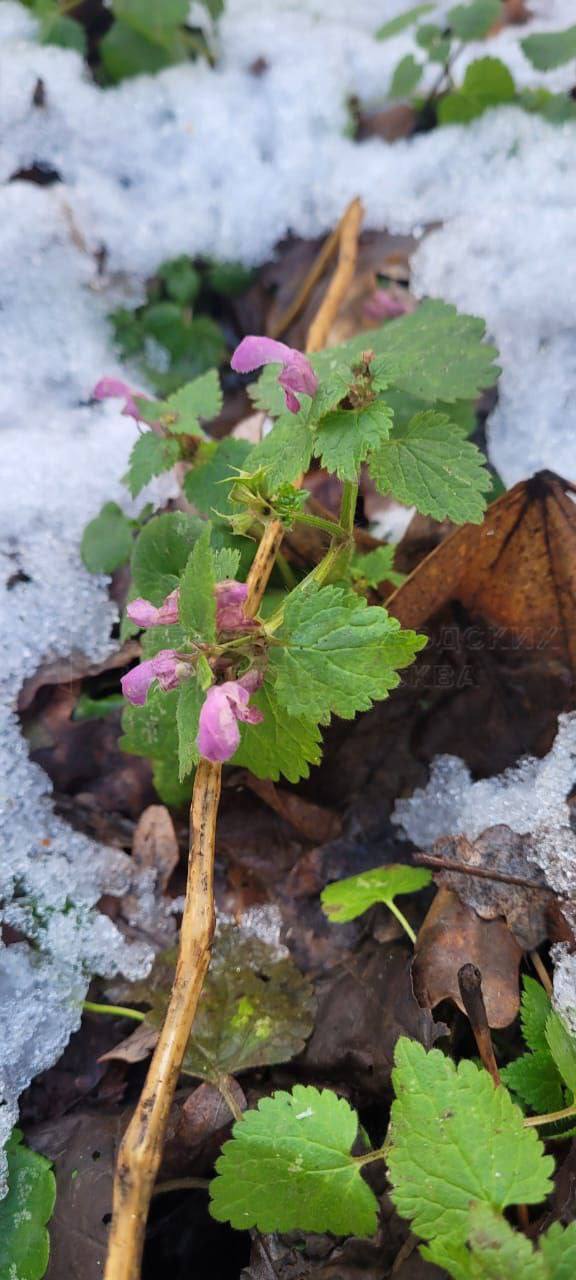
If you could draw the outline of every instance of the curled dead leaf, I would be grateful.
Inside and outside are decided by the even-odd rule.
[[[132,845],[132,859],[140,869],[151,868],[157,871],[156,888],[158,892],[165,892],[169,880],[179,861],[179,848],[173,821],[167,808],[162,805],[151,805],[144,810],[135,828]]]
[[[419,1004],[425,1009],[432,1009],[445,999],[451,999],[464,1012],[458,981],[458,972],[465,964],[473,964],[481,971],[483,992],[489,1027],[500,1028],[508,1026],[518,1014],[520,1001],[518,972],[523,950],[502,919],[483,920],[450,889],[440,888],[418,934],[412,971],[414,991]]]

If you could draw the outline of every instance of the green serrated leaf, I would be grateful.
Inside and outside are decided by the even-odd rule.
[[[469,1218],[468,1248],[463,1243],[442,1238],[435,1240],[431,1246],[420,1250],[425,1259],[443,1268],[455,1280],[516,1280],[547,1280],[548,1274],[542,1255],[534,1252],[531,1242],[521,1233],[514,1230],[503,1217],[488,1205],[480,1203],[471,1207]]]
[[[128,471],[123,478],[130,492],[132,497],[136,497],[152,478],[172,468],[181,456],[181,449],[180,442],[176,439],[160,437],[150,430],[141,435],[133,447],[130,458]]]
[[[334,882],[325,887],[321,894],[322,905],[325,913],[332,922],[344,923],[356,918],[377,903],[383,903],[389,907],[396,897],[418,891],[431,882],[432,874],[424,868],[416,868],[399,864],[392,864]]]
[[[414,312],[353,339],[342,348],[343,355],[354,351],[358,356],[365,347],[368,336],[372,350],[389,358],[395,387],[430,402],[476,399],[482,389],[495,384],[499,371],[494,365],[496,349],[484,342],[485,325],[482,319],[458,313],[455,307],[438,300],[427,300]]]
[[[169,297],[182,306],[189,305],[194,302],[201,288],[201,277],[188,256],[184,255],[178,258],[167,261],[157,270],[157,276],[163,283]]]
[[[447,517],[457,523],[481,523],[486,505],[483,495],[490,487],[491,482],[481,452],[466,439],[464,431],[451,422],[447,416],[429,410],[416,415],[407,426],[394,428],[390,438],[370,459],[370,473],[380,493],[391,493],[399,501],[439,520]]]
[[[213,553],[213,563],[215,582],[221,582],[227,580],[235,579],[239,569],[240,561],[240,553],[238,550],[225,547]]]
[[[368,1235],[376,1231],[377,1201],[361,1174],[360,1167],[350,1152],[358,1132],[358,1119],[347,1102],[329,1091],[297,1084],[291,1093],[279,1092],[260,1101],[257,1109],[248,1111],[234,1127],[232,1140],[225,1144],[216,1165],[217,1176],[211,1185],[211,1214],[219,1221],[229,1221],[234,1228],[247,1229],[255,1226],[263,1232],[299,1230],[343,1234]]]
[[[189,501],[200,511],[207,514],[220,513],[229,515],[232,509],[229,500],[230,484],[225,482],[235,480],[237,470],[241,470],[253,448],[247,441],[228,437],[221,442],[210,447],[210,454],[206,461],[202,461],[187,472],[184,482],[184,492]]]
[[[83,562],[88,570],[93,573],[112,573],[130,558],[133,542],[133,533],[131,523],[117,504],[112,502],[104,504],[98,516],[86,525],[82,538],[80,550]]]
[[[565,1228],[557,1222],[552,1224],[546,1233],[539,1237],[539,1246],[547,1267],[546,1280],[572,1280],[576,1272],[576,1223],[572,1222]],[[511,1280],[509,1271],[505,1280]]]
[[[48,1266],[50,1246],[49,1235],[46,1226],[53,1213],[56,1193],[56,1184],[50,1163],[46,1158],[23,1145],[21,1132],[14,1129],[6,1146],[9,1192],[0,1202],[0,1275],[7,1280],[42,1280]]]
[[[196,542],[190,554],[181,583],[179,609],[181,624],[190,636],[208,643],[214,643],[216,636],[216,617],[215,578],[210,526],[207,526]]]
[[[466,1239],[468,1224],[468,1208],[471,1201],[480,1201],[500,1211],[512,1204],[541,1202],[550,1191],[553,1160],[543,1154],[543,1147],[533,1128],[524,1128],[522,1114],[503,1085],[495,1089],[489,1074],[467,1059],[457,1067],[437,1049],[427,1052],[420,1044],[402,1037],[397,1043],[393,1081],[397,1097],[392,1107],[391,1138],[388,1166],[393,1189],[390,1195],[399,1213],[411,1220],[414,1231],[428,1240],[440,1237]]]
[[[327,723],[332,713],[351,719],[358,710],[369,710],[373,700],[382,699],[400,682],[396,671],[409,664],[426,640],[410,631],[402,631],[398,622],[381,607],[368,607],[364,598],[342,587],[329,586],[304,592],[293,592],[286,602],[282,627],[274,637],[279,643],[270,650],[269,669],[275,681],[275,691],[278,701],[290,714]]]
[[[516,101],[516,88],[509,69],[501,60],[491,57],[485,57],[470,64],[466,70],[462,86],[444,96],[438,104],[437,113],[439,124],[444,125],[466,123],[480,115],[489,108]]]
[[[41,44],[49,44],[75,50],[85,56],[87,46],[85,30],[78,21],[64,14],[60,14],[57,9],[42,16],[36,8],[36,12],[41,18],[39,35]]]
[[[529,36],[520,42],[524,53],[533,66],[540,71],[548,71],[564,64],[576,57],[576,25],[560,31],[554,31],[546,33],[541,32]]]
[[[387,439],[392,425],[392,413],[388,405],[381,401],[375,401],[362,409],[350,410],[340,409],[326,414],[321,420],[314,438],[314,456],[320,458],[324,467],[343,480],[356,480],[360,465],[374,449]]]
[[[349,571],[351,579],[366,588],[376,589],[385,580],[395,586],[400,586],[405,579],[406,575],[393,569],[396,547],[390,544],[382,546],[364,554],[357,551],[354,555],[350,564]]]
[[[389,89],[389,98],[408,98],[420,81],[424,68],[415,58],[412,54],[406,54],[398,63],[393,74]]]
[[[176,421],[169,426],[170,433],[187,434],[196,434],[199,430],[199,420],[209,420],[217,416],[222,406],[223,400],[219,376],[216,370],[212,369],[189,382],[167,398],[166,407],[169,413],[176,415]]]
[[[447,21],[452,31],[460,40],[467,41],[482,40],[487,34],[490,29],[502,15],[502,5],[500,0],[472,0],[472,3],[458,5],[448,11]]]
[[[130,26],[120,21],[115,21],[100,41],[98,51],[102,65],[109,79],[115,83],[131,76],[148,73],[155,74],[179,59],[160,44],[148,39]]]
[[[375,39],[383,41],[390,38],[400,33],[413,24],[416,20],[432,10],[435,6],[430,3],[425,3],[414,6],[408,10],[382,25],[375,33]]]
[[[252,470],[266,469],[270,490],[273,491],[285,482],[292,482],[309,469],[314,441],[313,432],[303,419],[303,410],[298,415],[283,414],[277,421],[269,435],[253,449],[250,458],[250,465]]]
[[[546,1037],[546,1023],[551,1010],[551,1003],[550,998],[541,983],[524,974],[520,1014],[523,1036],[528,1048],[534,1052],[541,1051],[549,1053],[548,1043]]]
[[[574,1097],[576,1097],[576,1041],[567,1028],[564,1022],[553,1009],[547,1018],[545,1033],[549,1050],[562,1078]]]
[[[177,717],[179,764],[179,781],[182,783],[199,761],[200,755],[196,742],[200,714],[206,695],[198,680],[193,677],[182,684],[178,692]]]
[[[135,543],[131,564],[132,578],[132,598],[140,596],[159,606],[170,592],[180,585],[180,578],[184,570],[193,546],[205,527],[205,522],[198,518],[178,512],[173,512],[154,517],[144,526]]]
[[[234,765],[246,768],[260,778],[277,781],[282,773],[290,783],[310,776],[310,764],[317,765],[321,758],[321,735],[317,723],[304,717],[288,715],[284,707],[279,705],[273,687],[266,680],[263,685],[251,698],[251,704],[263,713],[264,719],[259,725],[241,724],[241,743],[232,760]]]
[[[561,1077],[549,1051],[540,1051],[523,1055],[502,1069],[500,1074],[504,1084],[519,1097],[524,1105],[528,1107],[536,1114],[540,1114],[557,1111],[565,1105]]]

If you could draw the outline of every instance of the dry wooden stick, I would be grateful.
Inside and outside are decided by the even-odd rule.
[[[335,254],[340,238],[341,221],[325,241],[291,302],[279,316],[276,321],[270,325],[269,336],[276,338],[283,334],[304,306],[312,290],[321,277],[331,258]]]
[[[214,927],[213,878],[216,822],[221,785],[221,766],[201,759],[196,772],[190,814],[190,845],[187,887],[175,979],[167,1012],[140,1099],[120,1145],[114,1183],[112,1226],[104,1280],[139,1280],[148,1208],[161,1159],[166,1125],[182,1062],[208,967]],[[308,336],[307,350],[318,350],[318,333],[327,333],[354,271],[362,209],[359,201],[353,201],[340,223],[340,253],[333,279]],[[265,531],[248,577],[247,614],[255,614],[262,598],[284,533],[280,522],[271,522]]]

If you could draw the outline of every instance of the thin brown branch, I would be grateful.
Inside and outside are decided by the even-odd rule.
[[[187,888],[175,979],[166,1016],[139,1101],[120,1146],[114,1184],[112,1225],[104,1280],[138,1280],[149,1204],[161,1159],[168,1116],[209,962],[214,926],[213,879],[216,823],[221,785],[221,766],[201,760],[196,772],[190,815],[190,846]],[[309,334],[307,350],[320,349],[354,272],[362,208],[358,199],[349,206],[338,229],[340,249],[336,271]],[[265,531],[248,577],[247,614],[254,614],[260,604],[284,534],[280,522],[272,522]]]
[[[507,884],[516,885],[527,889],[534,890],[557,897],[561,896],[546,885],[524,877],[520,877],[490,869],[454,861],[426,853],[416,852],[413,856],[415,862],[432,868]]]
[[[322,303],[308,333],[306,348],[307,352],[320,351],[326,344],[330,329],[354,277],[358,252],[358,241],[363,215],[363,207],[359,198],[355,198],[348,207],[342,219],[339,230],[339,250],[337,266]]]
[[[270,327],[269,336],[277,338],[284,333],[305,305],[315,285],[321,278],[331,258],[335,253],[338,246],[340,235],[341,222],[331,233],[321,246],[320,250],[291,302]]]
[[[184,1054],[209,962],[214,925],[213,886],[214,840],[221,781],[221,767],[202,760],[196,773],[190,816],[191,838],[186,899],[181,929],[178,962],[169,1006],[142,1093],[119,1149],[113,1194],[113,1217],[104,1280],[138,1280],[149,1203],[161,1159],[166,1125]]]
[[[538,976],[542,985],[550,998],[553,992],[553,986],[552,981],[538,952],[534,950],[529,953],[529,957]]]

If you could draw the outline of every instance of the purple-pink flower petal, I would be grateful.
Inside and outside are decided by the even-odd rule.
[[[141,393],[134,391],[124,380],[108,377],[104,377],[97,383],[92,392],[93,398],[100,400],[108,398],[126,398],[122,411],[123,416],[130,416],[138,420],[143,420],[134,400],[135,395],[140,397]]]
[[[122,693],[133,705],[140,706],[145,704],[150,685],[156,679],[161,688],[165,691],[178,687],[179,677],[177,670],[179,659],[178,653],[174,650],[162,650],[152,658],[141,663],[126,674],[121,681]]]
[[[300,403],[295,393],[303,393],[313,397],[318,389],[318,379],[307,357],[296,349],[291,348],[286,344],[264,336],[251,335],[244,338],[234,352],[231,359],[231,367],[238,372],[250,372],[268,363],[280,363],[282,367],[278,380],[284,391],[287,408],[295,414],[300,410]]]
[[[239,721],[255,724],[263,719],[262,713],[256,708],[249,706],[250,691],[238,681],[228,681],[221,685],[214,686],[208,690],[199,718],[199,729],[196,741],[201,755],[212,762],[224,762],[233,756],[240,743]]]
[[[144,598],[137,598],[129,603],[126,610],[128,617],[140,627],[147,627],[172,624],[179,622],[179,589],[177,588],[166,597],[161,606],[157,607]]]
[[[241,629],[256,625],[252,619],[246,616],[244,608],[248,593],[248,587],[246,583],[241,583],[234,580],[225,580],[216,584],[215,590],[216,600],[216,626],[219,631],[227,631]]]
[[[406,313],[408,309],[408,302],[387,290],[381,289],[375,291],[364,305],[364,313],[367,318],[377,320],[396,318]]]

